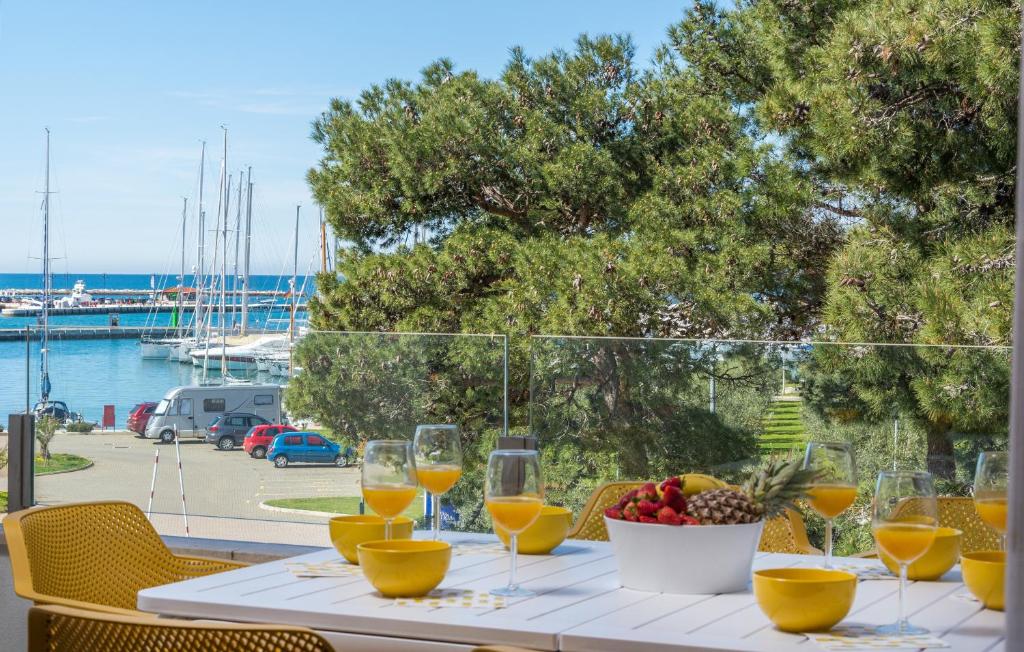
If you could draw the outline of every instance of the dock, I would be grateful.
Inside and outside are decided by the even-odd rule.
[[[100,326],[70,326],[64,327],[50,328],[49,335],[51,340],[129,339],[139,339],[143,336],[157,338],[174,337],[180,334],[179,329],[171,327],[133,326],[118,327]],[[20,329],[6,328],[0,330],[0,341],[15,341],[36,340],[40,338],[41,330],[36,328]],[[249,329],[250,336],[266,334],[280,334],[284,331],[255,331]],[[238,336],[228,336],[229,343],[239,340]]]
[[[67,307],[51,307],[48,314],[52,317],[74,315],[107,314],[156,313],[170,313],[179,307],[173,303],[133,303],[127,304],[117,303],[101,304]],[[42,309],[34,306],[28,307],[15,304],[0,304],[0,317],[33,317],[41,315]],[[290,306],[286,304],[274,304],[258,303],[249,305],[248,310],[252,312],[268,310],[290,310]],[[194,312],[194,302],[180,306],[182,313]],[[241,312],[241,306],[236,304],[226,306],[225,310],[229,313]],[[296,305],[296,310],[300,312],[307,310],[306,303]],[[215,304],[214,309],[220,310]],[[211,304],[204,304],[207,308]]]

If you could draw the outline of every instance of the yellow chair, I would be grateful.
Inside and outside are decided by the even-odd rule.
[[[142,589],[247,566],[234,561],[174,555],[165,545],[142,511],[130,502],[110,501],[32,508],[9,514],[2,520],[9,551],[15,592],[20,596],[40,604],[62,605],[112,613],[138,616],[143,613],[136,610],[137,592]]]
[[[623,494],[644,484],[636,481],[619,481],[602,484],[591,495],[568,535],[572,539],[602,541],[607,541],[608,537],[603,514],[606,509],[616,504]],[[821,551],[810,544],[802,517],[797,513],[787,509],[787,514],[766,521],[759,546],[760,551],[767,552],[821,555]],[[724,488],[730,485],[718,479],[719,486]]]
[[[334,652],[333,647],[314,631],[305,628],[279,625],[262,625],[223,623],[211,623],[108,614],[60,606],[30,607],[28,619],[28,652],[122,652],[130,650],[144,652],[317,652]]]

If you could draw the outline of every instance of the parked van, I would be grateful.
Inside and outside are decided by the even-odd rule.
[[[158,438],[165,443],[173,442],[175,429],[182,438],[205,438],[206,428],[217,418],[228,412],[246,412],[262,417],[273,423],[280,423],[282,419],[281,396],[281,387],[277,385],[220,385],[216,386],[181,386],[169,390],[157,406],[146,427],[145,436],[152,439]]]

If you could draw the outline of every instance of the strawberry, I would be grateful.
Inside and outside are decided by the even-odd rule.
[[[659,497],[656,484],[650,482],[643,485],[636,494],[641,500],[646,499],[652,502],[658,501]]]
[[[662,498],[663,503],[677,512],[682,513],[686,512],[686,500],[681,490],[673,485],[669,485],[664,488]]]
[[[644,523],[649,523],[654,524],[659,522],[658,519],[651,516],[641,515],[639,518],[639,522]]]
[[[657,521],[662,524],[669,525],[680,525],[682,522],[678,513],[670,507],[663,507],[657,514]]]
[[[690,516],[686,514],[680,514],[681,525],[698,525],[701,523],[697,519]]]
[[[616,507],[611,507],[604,511],[605,516],[612,519],[618,520],[622,520],[623,517],[622,510]]]
[[[681,490],[683,483],[681,476],[674,476],[668,478],[661,483],[660,488],[663,492],[668,486],[671,486]]]
[[[638,510],[641,515],[648,516],[652,516],[658,511],[658,507],[656,503],[642,498],[637,505]]]
[[[635,503],[629,503],[622,511],[622,515],[625,520],[634,522],[638,521],[639,516],[639,512]]]
[[[630,503],[631,503],[638,493],[638,489],[633,489],[625,494],[620,500],[617,506],[620,510],[624,508]]]

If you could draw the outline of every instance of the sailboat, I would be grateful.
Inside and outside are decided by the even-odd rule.
[[[49,373],[49,312],[52,305],[52,278],[50,270],[49,241],[50,197],[50,131],[46,127],[46,158],[44,198],[43,203],[43,289],[41,310],[40,361],[40,399],[32,409],[36,417],[50,416],[62,423],[81,421],[82,416],[71,411],[65,402],[50,400],[51,384]]]

